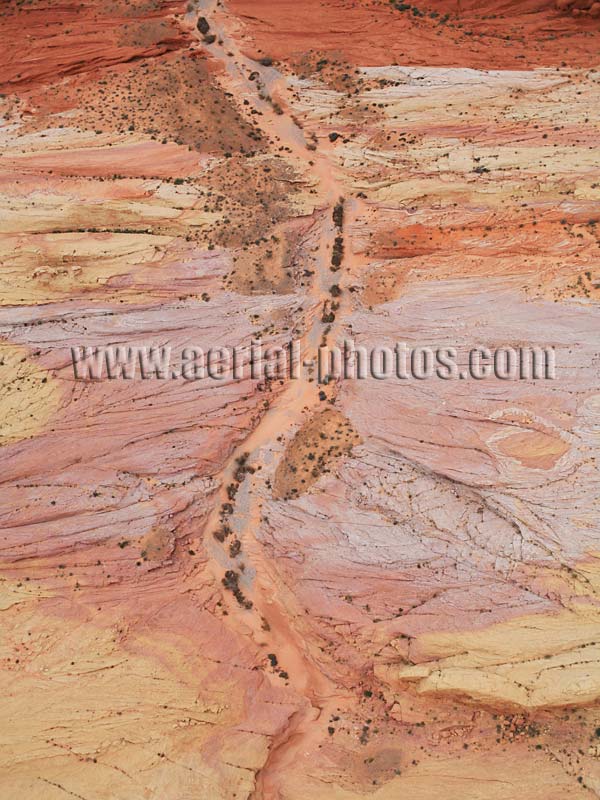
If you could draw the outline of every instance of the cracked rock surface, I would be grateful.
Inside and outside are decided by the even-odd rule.
[[[557,800],[600,796],[600,387],[599,2],[572,0],[387,2],[366,0],[5,0],[0,15],[6,46],[0,55],[0,700],[1,714],[0,797],[48,800],[322,800],[435,800]],[[294,339],[304,360],[351,337],[356,346],[456,347],[463,367],[473,346],[555,348],[555,380],[319,380],[311,363],[300,378],[244,375],[233,379],[79,379],[72,370],[71,347],[237,347],[248,359],[252,341],[279,348]]]

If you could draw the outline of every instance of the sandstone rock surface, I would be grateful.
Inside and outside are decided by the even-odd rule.
[[[444,0],[422,4],[369,0],[82,0],[6,0],[0,15],[6,46],[0,57],[0,614],[1,798],[105,800],[321,800],[435,800],[585,799],[600,795],[600,372],[600,95],[598,3],[545,0],[505,3]],[[317,379],[316,352],[350,339],[359,347],[455,347],[461,370],[474,346],[554,349],[555,379]],[[302,375],[187,380],[169,369],[165,379],[82,377],[73,372],[72,347],[238,348],[247,361],[254,343],[283,348],[293,338],[299,345]]]

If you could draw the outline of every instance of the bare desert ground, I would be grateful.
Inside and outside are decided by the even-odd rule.
[[[0,12],[0,557],[0,800],[83,800],[582,800],[600,796],[600,7],[596,0],[216,0],[4,0]],[[320,380],[311,357],[348,339],[367,349],[400,342],[418,346],[554,348],[555,379]],[[293,339],[304,362],[302,375],[140,379],[81,379],[73,372],[72,347],[216,347],[285,346]]]

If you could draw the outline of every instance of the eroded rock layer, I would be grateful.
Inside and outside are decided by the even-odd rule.
[[[7,0],[2,9],[0,204],[0,566],[2,741],[0,795],[4,798],[112,800],[207,798],[218,800],[414,799],[489,800],[584,798],[600,795],[600,570],[599,566],[600,328],[599,9],[589,0],[508,2],[289,0]],[[554,349],[555,379],[342,379],[316,373],[316,350],[352,339],[356,347],[456,347],[462,368],[474,346]],[[254,346],[283,347],[298,343],[302,375],[186,376],[168,366],[162,380],[75,373],[71,348],[237,348],[247,362]]]

